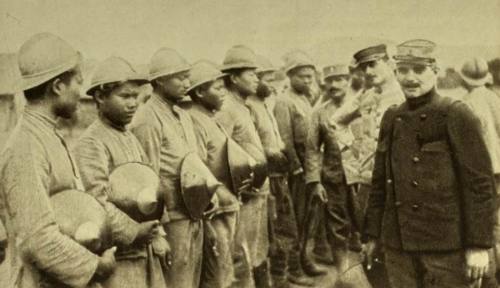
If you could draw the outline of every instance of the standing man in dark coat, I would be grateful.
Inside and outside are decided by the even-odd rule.
[[[393,106],[384,114],[377,146],[373,176],[373,185],[367,211],[364,235],[368,241],[367,252],[369,263],[375,243],[379,240],[383,243],[387,272],[392,287],[471,287],[470,285],[486,287],[497,287],[493,275],[494,267],[490,253],[493,244],[494,206],[495,193],[492,166],[481,132],[479,121],[464,103],[440,96],[436,91],[437,68],[434,56],[435,43],[425,40],[410,40],[399,45],[395,59],[397,63],[397,78],[402,86],[406,99],[405,103]]]

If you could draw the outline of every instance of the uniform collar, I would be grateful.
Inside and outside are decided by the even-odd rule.
[[[210,117],[213,117],[215,114],[215,112],[208,109],[201,104],[199,103],[193,102],[193,106],[192,104],[191,109],[195,110]]]
[[[28,104],[25,108],[24,113],[27,117],[34,119],[39,122],[41,123],[48,128],[52,130],[58,129],[57,128],[57,118],[54,117],[36,109],[32,106]]]
[[[421,96],[414,98],[407,98],[406,100],[408,104],[408,106],[410,110],[414,110],[429,103],[430,102],[436,97],[437,93],[435,89],[436,88],[433,88],[427,93]]]
[[[230,92],[229,90],[230,98],[232,98],[235,102],[240,104],[246,106],[246,99],[243,98],[235,92],[230,90]]]
[[[161,105],[178,116],[178,115],[182,109],[174,102],[163,97],[162,96],[155,92],[154,91],[152,97],[158,105]]]
[[[121,132],[125,132],[127,131],[126,127],[117,125],[112,122],[99,112],[98,118],[101,123],[105,126],[109,127],[113,129]]]

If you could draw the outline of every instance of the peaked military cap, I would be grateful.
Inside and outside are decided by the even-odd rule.
[[[323,79],[326,79],[333,76],[346,75],[350,75],[349,66],[345,64],[334,64],[336,65],[325,66],[323,69]]]
[[[387,56],[387,46],[384,44],[379,44],[381,45],[372,46],[363,49],[356,52],[353,56],[355,60],[355,64],[358,65],[362,63],[364,63],[377,60]]]
[[[397,46],[397,50],[396,54],[393,58],[398,62],[405,62],[432,65],[436,62],[435,52],[436,48],[436,44],[432,41],[421,39],[415,39],[413,40],[409,40],[402,43]]]

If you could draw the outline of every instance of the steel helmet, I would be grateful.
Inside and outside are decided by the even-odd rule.
[[[73,68],[82,61],[81,54],[77,51],[64,40],[50,33],[41,33],[33,36],[21,46],[18,56],[18,63],[20,72],[22,77],[21,90],[27,90],[42,84],[55,77]]]
[[[258,67],[256,72],[258,73],[273,72],[277,71],[276,67],[274,67],[270,61],[265,57],[261,55],[257,55],[257,61]]]
[[[190,75],[189,77],[191,85],[187,91],[188,92],[205,83],[216,80],[227,75],[220,71],[214,63],[205,60],[201,60],[194,64],[190,71]]]
[[[295,50],[286,54],[284,57],[285,67],[285,73],[289,73],[292,70],[296,68],[303,67],[311,67],[315,69],[315,66],[310,56],[303,51],[299,50]]]
[[[491,76],[489,72],[488,64],[485,59],[479,57],[475,57],[464,61],[460,69],[457,69],[459,74],[464,81],[469,85],[474,87],[478,86],[482,86],[486,84],[489,80]]]
[[[169,48],[161,48],[152,56],[149,69],[149,79],[153,80],[163,76],[169,76],[180,72],[184,72],[190,70],[191,66],[176,50]]]
[[[240,69],[244,68],[253,69],[258,68],[257,62],[256,55],[250,48],[243,45],[232,46],[226,53],[221,70],[224,72],[228,70],[235,69]]]
[[[91,94],[92,90],[98,87],[103,84],[111,83],[115,82],[132,81],[136,81],[142,83],[146,83],[148,79],[147,75],[143,75],[138,73],[129,62],[122,58],[113,56],[108,58],[98,65],[94,72],[92,77],[90,86],[87,90],[87,94]]]

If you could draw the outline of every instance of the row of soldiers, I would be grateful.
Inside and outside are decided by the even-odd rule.
[[[415,278],[444,287],[452,274],[454,288],[465,278],[431,265],[418,253],[467,249],[467,271],[475,282],[495,266],[484,264],[483,250],[492,247],[493,194],[486,175],[492,171],[483,140],[467,138],[480,135],[466,111],[448,118],[456,120],[449,130],[458,177],[448,171],[453,165],[438,137],[446,137],[446,127],[440,124],[444,103],[426,112],[417,112],[416,119],[431,126],[407,128],[393,124],[384,124],[385,110],[412,105],[411,110],[436,99],[434,43],[424,40],[410,40],[398,46],[396,77],[385,45],[371,46],[354,53],[355,64],[371,85],[371,89],[357,93],[350,88],[351,71],[347,65],[335,64],[324,69],[326,100],[322,102],[310,92],[317,68],[306,53],[297,50],[286,55],[284,70],[291,84],[284,95],[278,95],[274,86],[276,68],[246,46],[235,46],[228,50],[221,67],[205,60],[190,65],[176,50],[161,48],[152,56],[148,75],[141,75],[124,58],[110,57],[97,66],[87,92],[96,101],[99,117],[81,136],[72,152],[57,129],[57,118],[69,118],[75,113],[82,84],[81,55],[61,38],[48,33],[34,36],[21,46],[18,57],[27,104],[23,116],[1,155],[1,214],[8,236],[7,260],[1,267],[3,287],[285,287],[292,285],[315,286],[312,277],[326,274],[307,250],[310,238],[314,237],[314,251],[322,258],[331,253],[339,275],[350,269],[349,252],[360,253],[363,249],[370,260],[379,238],[383,240],[389,276],[393,287],[422,287],[410,284],[411,272],[398,273],[397,269],[411,259],[419,263]],[[461,210],[455,200],[456,178],[462,179],[468,204]],[[154,92],[145,104],[138,105],[139,86],[151,83]],[[408,120],[416,114],[402,109],[393,119]],[[462,157],[465,146],[478,153]],[[408,196],[406,190],[417,189],[421,181],[424,188]],[[446,266],[465,262],[449,258]],[[395,130],[393,137],[384,136],[387,129]],[[438,124],[424,120],[438,116]],[[87,237],[95,231],[100,237]],[[459,133],[460,125],[466,133]]]

